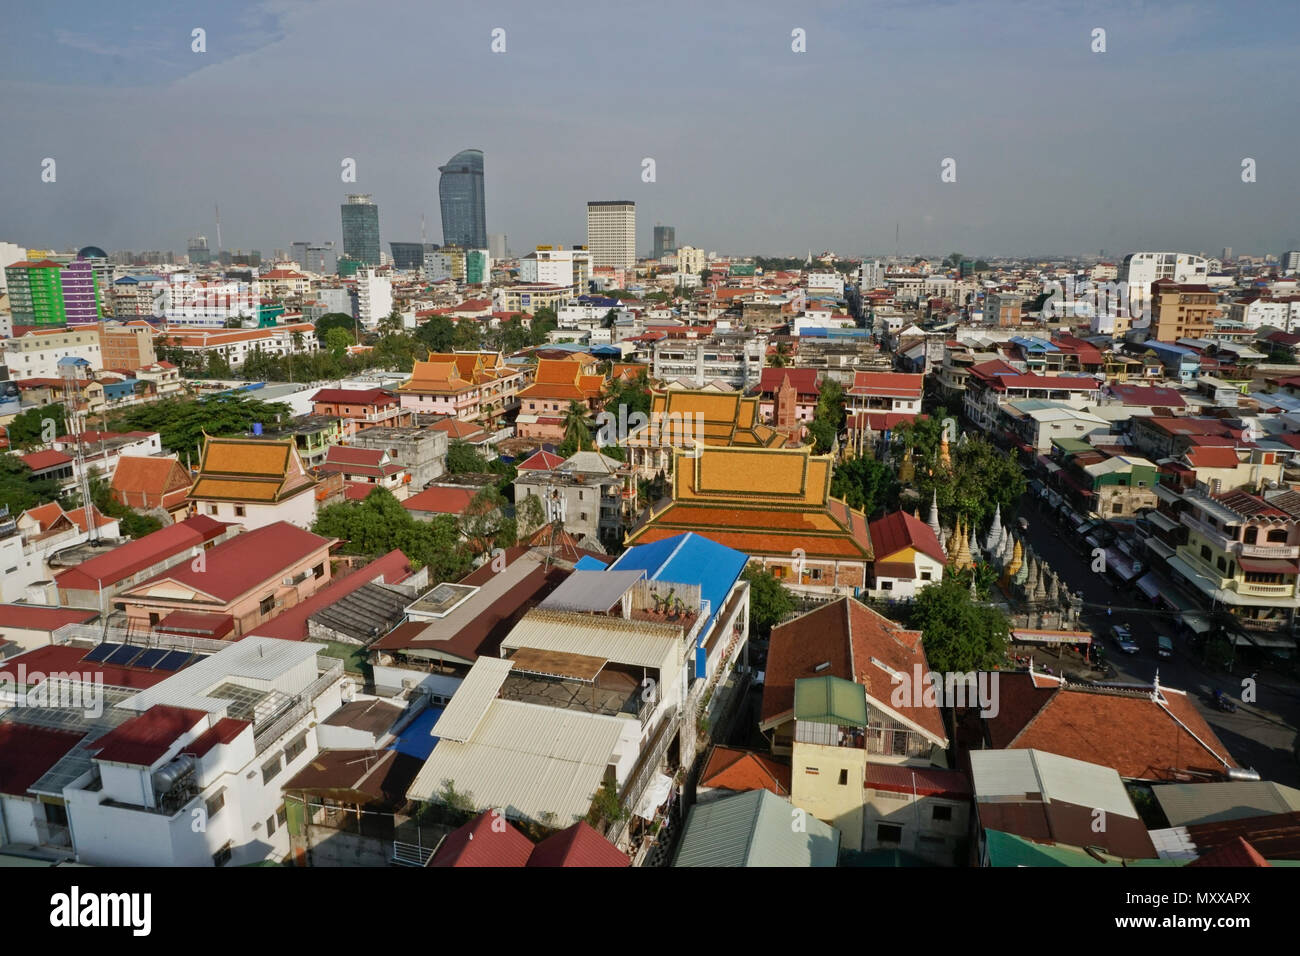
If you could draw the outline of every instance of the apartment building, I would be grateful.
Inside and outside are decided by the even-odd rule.
[[[756,332],[718,332],[703,338],[692,339],[670,336],[652,345],[651,374],[654,378],[679,382],[691,388],[701,388],[710,383],[723,383],[738,390],[746,390],[759,384],[766,358],[767,336]]]
[[[1181,284],[1172,280],[1162,279],[1151,283],[1152,318],[1150,326],[1151,337],[1164,342],[1173,342],[1185,338],[1203,338],[1215,329],[1215,319],[1221,318],[1217,294],[1204,284]]]
[[[104,368],[100,336],[96,325],[74,328],[33,329],[4,341],[4,356],[10,380],[35,379],[39,378],[60,379],[58,360],[69,357],[84,359],[92,370],[100,370]]]
[[[587,207],[587,247],[590,251],[591,265],[595,267],[634,268],[636,261],[636,222],[635,203],[630,200],[588,202]]]

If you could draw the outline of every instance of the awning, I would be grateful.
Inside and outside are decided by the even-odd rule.
[[[1213,626],[1209,620],[1203,616],[1199,614],[1184,612],[1181,616],[1182,623],[1194,632],[1198,634],[1204,634],[1208,633],[1212,630]]]
[[[657,772],[651,779],[636,808],[635,814],[643,819],[653,820],[656,811],[668,799],[673,783],[672,778]]]
[[[1236,632],[1232,632],[1229,636],[1232,643],[1238,646],[1255,646],[1263,648],[1288,649],[1296,648],[1296,640],[1282,633],[1256,632],[1247,635]]]
[[[1243,571],[1255,573],[1282,574],[1300,574],[1300,564],[1293,560],[1273,559],[1266,559],[1241,556],[1238,562]]]
[[[1106,569],[1113,572],[1125,582],[1131,581],[1140,571],[1140,565],[1134,561],[1116,547],[1110,547],[1105,550]]]
[[[1161,592],[1163,585],[1157,576],[1153,573],[1149,573],[1136,582],[1137,587],[1147,596],[1153,600],[1157,599]]]
[[[1093,641],[1091,633],[1086,631],[1060,630],[1014,630],[1011,635],[1013,643],[1068,644],[1089,644]]]

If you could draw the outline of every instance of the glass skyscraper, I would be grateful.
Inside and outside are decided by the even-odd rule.
[[[486,249],[488,244],[486,229],[483,156],[482,150],[470,149],[458,153],[445,165],[439,167],[440,176],[439,189],[444,245],[455,245],[465,249]]]
[[[381,264],[378,206],[373,203],[370,194],[349,194],[345,203],[341,206],[343,245],[343,256],[363,264],[377,266]]]

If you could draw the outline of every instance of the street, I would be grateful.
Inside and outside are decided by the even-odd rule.
[[[1118,674],[1111,681],[1151,684],[1158,672],[1162,687],[1186,691],[1199,711],[1240,765],[1257,769],[1262,778],[1290,786],[1300,786],[1300,767],[1295,756],[1300,713],[1300,686],[1292,679],[1264,671],[1258,677],[1254,703],[1240,703],[1245,674],[1232,675],[1206,670],[1185,638],[1177,635],[1177,621],[1172,613],[1154,606],[1133,585],[1123,585],[1106,573],[1092,571],[1091,549],[1062,524],[1030,494],[1022,498],[1020,514],[1030,525],[1025,536],[1034,549],[1064,580],[1071,592],[1081,592],[1085,603],[1084,620]],[[1140,649],[1136,654],[1124,654],[1108,634],[1114,624],[1127,624]],[[1236,713],[1221,712],[1211,701],[1216,688],[1240,702]],[[1174,639],[1173,657],[1161,660],[1156,653],[1156,640],[1161,633]],[[1058,657],[1052,652],[1035,652],[1035,662],[1059,671]],[[1066,657],[1065,670],[1078,669],[1078,661]]]

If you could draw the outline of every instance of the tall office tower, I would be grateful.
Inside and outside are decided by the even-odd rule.
[[[1286,251],[1280,257],[1280,274],[1286,275],[1294,274],[1300,271],[1300,251]]]
[[[190,265],[208,265],[211,261],[211,255],[206,237],[200,236],[189,239],[187,249]]]
[[[456,153],[440,170],[439,192],[444,245],[454,245],[463,248],[486,248],[488,244],[486,227],[483,152],[474,148]]]
[[[635,266],[635,202],[622,200],[618,201],[597,201],[588,203],[587,245],[591,255],[591,263],[593,267],[631,268]]]
[[[488,238],[488,248],[490,256],[495,260],[503,260],[508,258],[508,238],[506,234],[490,234]]]
[[[310,241],[296,241],[291,244],[293,260],[305,271],[322,275],[334,275],[337,271],[337,253],[333,241],[318,242]]]
[[[653,252],[653,258],[657,260],[676,252],[675,227],[669,226],[656,225],[654,229]]]
[[[1221,259],[1225,262],[1228,262],[1232,260],[1232,247],[1223,247]]]
[[[381,264],[378,207],[373,202],[370,194],[349,194],[345,203],[341,206],[343,245],[343,255],[363,264],[377,266]]]
[[[437,244],[422,242],[400,242],[390,241],[390,247],[392,254],[392,264],[397,270],[407,271],[420,270],[423,266],[425,252],[435,251],[439,248]]]

